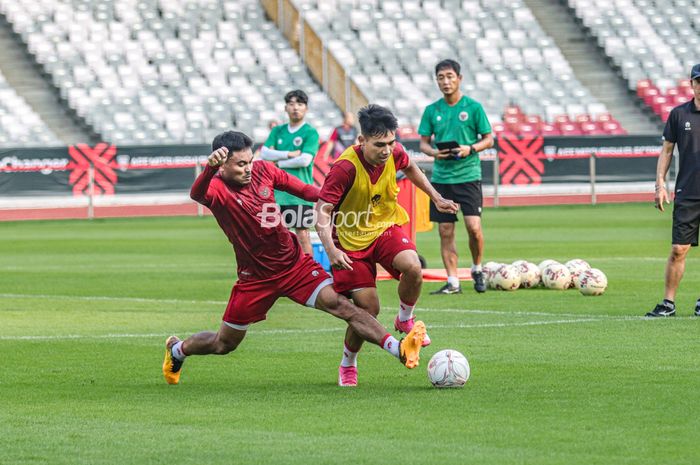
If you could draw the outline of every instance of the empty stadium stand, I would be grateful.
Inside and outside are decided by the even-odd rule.
[[[283,94],[294,88],[303,88],[310,95],[310,109],[307,119],[325,136],[340,119],[340,111],[313,81],[296,54],[272,23],[266,20],[257,0],[218,1],[142,0],[59,1],[55,0],[0,0],[0,11],[8,20],[46,71],[72,109],[99,133],[103,139],[121,145],[132,144],[208,143],[216,133],[233,127],[251,134],[258,142],[267,136],[269,120],[283,118]]]
[[[700,47],[700,3],[688,0],[572,0],[568,0],[569,5],[595,38],[628,83],[629,89],[636,92],[645,104],[664,121],[673,107],[692,98],[688,82],[688,74],[691,67],[699,61],[697,52]]]
[[[521,1],[495,0],[422,0],[294,0],[295,4],[304,12],[304,18],[322,38],[327,47],[348,69],[354,80],[371,101],[382,103],[394,108],[403,124],[417,127],[423,107],[440,96],[433,77],[435,63],[444,58],[453,57],[463,64],[463,91],[483,104],[495,129],[520,134],[540,133],[557,134],[624,134],[624,129],[612,119],[606,107],[594,98],[578,81],[558,48],[542,30],[529,9]]]

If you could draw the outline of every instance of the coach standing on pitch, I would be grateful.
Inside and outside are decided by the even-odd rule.
[[[486,286],[481,266],[484,244],[481,223],[482,200],[480,152],[494,145],[491,127],[481,104],[462,94],[460,87],[462,79],[460,64],[448,59],[437,64],[435,68],[436,79],[443,97],[430,105],[424,110],[418,131],[421,137],[420,148],[422,152],[435,158],[431,181],[436,190],[445,198],[460,204],[469,238],[469,247],[473,258],[471,272],[476,292],[485,292]],[[431,201],[430,208],[430,220],[438,223],[441,242],[441,254],[447,273],[447,284],[430,294],[447,294],[462,293],[457,272],[458,256],[455,241],[456,214],[440,213]],[[436,142],[457,142],[459,148],[438,150],[432,146],[431,139],[434,134]]]
[[[665,278],[665,295],[663,301],[645,315],[649,317],[660,317],[675,316],[675,294],[684,272],[686,256],[691,246],[697,246],[700,223],[700,64],[696,64],[691,71],[690,78],[694,96],[693,100],[674,108],[669,115],[663,134],[664,140],[657,165],[655,195],[655,207],[664,212],[664,203],[669,204],[669,195],[666,189],[665,180],[673,154],[674,146],[678,144],[679,160],[679,169],[676,178],[672,234],[672,249],[666,265]],[[694,312],[695,316],[700,316],[700,299],[697,300]]]

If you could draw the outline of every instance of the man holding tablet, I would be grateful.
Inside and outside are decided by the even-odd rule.
[[[486,286],[481,266],[484,243],[481,225],[482,197],[480,152],[493,146],[494,142],[490,124],[480,103],[462,94],[460,87],[462,79],[460,64],[448,58],[435,66],[436,81],[444,97],[429,105],[424,111],[418,131],[421,137],[420,147],[422,152],[435,158],[431,181],[436,190],[445,198],[460,204],[469,238],[469,246],[472,258],[471,274],[474,281],[474,289],[478,292],[485,292]],[[457,218],[456,214],[440,213],[431,201],[430,210],[430,220],[439,223],[442,259],[447,272],[447,284],[431,294],[456,294],[462,292],[457,273],[458,257],[455,241],[455,225]],[[437,148],[432,148],[433,135]]]

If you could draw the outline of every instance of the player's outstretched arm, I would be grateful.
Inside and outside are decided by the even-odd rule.
[[[308,201],[315,202],[317,201],[319,197],[320,189],[312,184],[306,184],[293,175],[289,175],[288,173],[277,167],[273,167],[274,179],[274,187],[278,190],[287,192],[295,196]]]
[[[669,204],[670,202],[669,195],[667,191],[665,183],[666,175],[669,170],[675,144],[668,141],[664,141],[658,160],[657,165],[655,192],[655,207],[662,212],[664,211],[664,203]]]
[[[228,149],[225,147],[221,147],[210,154],[207,160],[207,164],[204,170],[198,177],[193,184],[190,192],[190,196],[193,200],[206,205],[206,196],[211,180],[218,171],[218,168],[225,162],[228,157]]]
[[[416,164],[412,159],[403,171],[407,178],[418,188],[427,194],[434,203],[439,211],[445,213],[452,213],[456,214],[458,210],[458,205],[452,201],[443,198],[434,188],[425,175]]]

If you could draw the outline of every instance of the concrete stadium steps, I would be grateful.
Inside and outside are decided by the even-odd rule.
[[[25,45],[14,32],[4,16],[0,14],[0,68],[8,83],[30,106],[63,143],[70,145],[78,143],[91,143],[97,141],[97,137],[80,123],[64,102],[60,100],[58,92],[44,76],[27,50]]]

